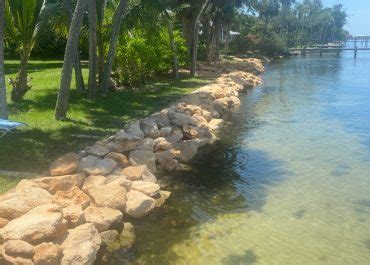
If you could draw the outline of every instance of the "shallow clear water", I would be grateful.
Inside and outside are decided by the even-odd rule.
[[[213,146],[204,148],[188,170],[175,177],[168,189],[174,193],[166,206],[136,224],[137,243],[129,258],[131,264],[370,264],[370,54],[361,53],[355,61],[349,52],[340,58],[326,56],[322,58],[297,58],[284,60],[268,65],[264,76],[265,84],[242,97],[242,107],[222,133],[221,141]],[[123,258],[117,256],[117,265]]]

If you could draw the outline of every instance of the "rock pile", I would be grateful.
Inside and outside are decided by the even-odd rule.
[[[100,246],[108,246],[113,242],[113,247],[131,246],[132,242],[125,242],[125,238],[132,238],[133,228],[129,223],[121,224],[125,217],[140,218],[148,214],[156,208],[162,206],[171,193],[160,189],[155,174],[162,171],[173,171],[181,169],[181,164],[194,158],[199,148],[211,142],[226,116],[240,106],[239,93],[246,88],[253,87],[261,83],[261,79],[248,72],[260,73],[264,70],[261,61],[250,59],[222,66],[230,72],[222,75],[212,84],[203,87],[186,96],[169,107],[144,119],[130,123],[111,137],[101,140],[79,153],[69,153],[55,160],[50,167],[50,176],[21,181],[14,190],[0,197],[0,264],[93,264]],[[124,231],[120,234],[114,229],[120,225],[124,227]]]

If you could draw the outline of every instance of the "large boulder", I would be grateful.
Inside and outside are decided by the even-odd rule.
[[[111,151],[120,152],[130,151],[135,149],[142,144],[143,140],[143,138],[139,136],[129,133],[124,130],[122,130],[117,133],[114,138],[114,141],[108,144],[107,146]]]
[[[94,264],[95,258],[96,260],[96,255],[100,247],[101,243],[101,239],[99,234],[97,230],[94,225],[95,224],[87,223],[70,230],[68,230],[68,234],[66,238],[63,242],[61,246],[63,250],[63,257],[61,263],[63,265],[69,265],[73,264],[84,265],[89,265]]]
[[[49,242],[48,243],[44,242],[34,247],[35,255],[34,253],[33,259],[34,265],[55,265],[60,264],[63,256],[63,251],[61,247],[59,245]]]
[[[72,173],[77,170],[79,164],[80,158],[81,157],[77,154],[72,152],[64,155],[55,160],[51,165],[49,169],[52,176],[65,175]]]
[[[155,205],[155,200],[141,192],[133,190],[127,193],[126,213],[131,216],[137,218],[143,217],[149,213],[154,209]]]
[[[145,137],[149,137],[154,139],[159,137],[160,135],[160,133],[156,122],[151,119],[143,119],[140,124],[140,127],[143,132]]]
[[[182,139],[183,139],[184,136],[182,130],[178,128],[175,128],[170,135],[166,137],[166,140],[171,143],[173,144],[178,142]]]
[[[65,191],[75,186],[80,188],[82,186],[85,176],[82,174],[75,174],[73,175],[66,175],[62,176],[48,177],[38,178],[31,180],[35,185],[50,192],[52,194],[53,194],[58,191]],[[22,181],[18,186],[22,185]]]
[[[58,206],[54,204],[45,204],[47,205],[42,205],[35,208],[20,217],[9,222],[5,227],[0,230],[0,237],[3,241],[14,240],[21,240],[26,241],[30,243],[39,243],[43,242],[47,240],[52,240],[63,234],[66,230],[66,223],[63,219],[62,209]]]
[[[35,252],[33,245],[21,240],[10,240],[3,244],[3,250],[5,255],[15,257],[19,257],[27,259],[32,259],[33,256]]]
[[[159,185],[156,184],[152,182],[142,181],[133,181],[131,187],[131,189],[142,192],[143,193],[147,195],[152,197],[158,194],[160,189]]]
[[[119,167],[124,168],[129,166],[130,164],[129,160],[128,159],[124,154],[115,152],[111,152],[105,156],[107,157],[105,158],[109,158],[115,160],[118,164]]]
[[[26,213],[32,209],[40,205],[47,204],[52,202],[52,196],[45,190],[37,187],[33,187],[27,186],[29,187],[21,187],[17,188],[15,192],[8,193],[0,196],[0,218],[3,218],[7,220],[11,220],[15,218],[19,217]]]
[[[172,124],[177,126],[181,127],[185,125],[197,125],[197,121],[192,117],[183,113],[179,113],[174,111],[170,111],[168,112],[168,116],[170,119]]]
[[[180,151],[181,155],[180,156],[180,160],[184,162],[185,162],[189,161],[195,157],[198,151],[198,149],[200,145],[200,141],[197,139],[195,140],[191,140],[183,141],[175,145],[175,148]]]
[[[165,128],[166,127],[170,127],[171,123],[167,115],[167,111],[165,110],[160,112],[152,114],[150,117],[151,120],[155,121],[159,129]]]
[[[53,197],[53,203],[54,203],[60,206],[65,207],[76,205],[80,206],[84,209],[89,206],[90,202],[90,199],[88,195],[78,188],[74,186],[75,187],[73,187],[67,191],[58,191]]]
[[[110,152],[110,150],[103,146],[99,145],[95,145],[93,146],[89,146],[85,148],[85,151],[90,155],[98,156],[102,157],[106,155]]]
[[[129,159],[132,165],[135,166],[142,165],[146,165],[150,171],[155,172],[156,170],[155,160],[155,156],[152,150],[137,149],[129,153]]]
[[[106,175],[113,171],[116,167],[117,166],[117,162],[115,160],[108,158],[101,159],[95,156],[90,155],[88,156],[83,158],[81,161],[80,165],[79,170],[84,172],[88,174],[89,175]]]
[[[126,199],[126,189],[122,186],[120,182],[114,181],[109,183],[105,183],[106,179],[104,176],[91,176],[86,179],[82,189],[92,198],[93,202],[96,206],[112,208],[117,210],[124,211],[125,207]]]
[[[67,222],[68,229],[69,228],[74,228],[86,222],[86,221],[82,206],[80,205],[72,205],[65,208],[64,207],[62,211],[63,213],[63,217]]]
[[[101,207],[89,206],[84,212],[86,220],[89,223],[93,223],[99,232],[102,232],[107,230],[113,225],[111,224],[117,223],[121,221],[123,216],[121,211],[105,207]]]
[[[142,139],[144,138],[144,133],[145,132],[141,131],[140,125],[140,121],[137,120],[125,125],[124,129],[127,133]]]
[[[132,181],[138,180],[142,180],[156,183],[156,177],[150,171],[147,167],[146,165],[141,165],[139,166],[131,166],[126,168],[122,170],[121,174],[127,177],[127,179],[131,180]]]

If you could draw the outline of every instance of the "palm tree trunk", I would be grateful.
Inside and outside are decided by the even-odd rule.
[[[110,41],[110,44],[107,57],[106,62],[104,66],[103,76],[101,82],[101,91],[103,95],[107,94],[108,87],[108,83],[111,76],[111,72],[112,70],[115,53],[119,33],[123,19],[126,8],[127,1],[125,0],[120,0],[119,4],[114,14],[113,18],[112,33]]]
[[[13,89],[12,87],[11,96],[12,101],[16,102],[21,100],[30,88],[28,84],[28,68],[29,52],[27,47],[24,47],[22,51],[20,53],[20,66],[19,71],[16,78],[12,83]]]
[[[83,16],[86,6],[87,0],[78,0],[76,6],[72,19],[65,51],[63,67],[61,76],[61,80],[59,92],[56,105],[55,114],[55,119],[60,120],[65,119],[67,113],[70,88],[72,76],[72,71],[73,63],[76,58],[77,47],[79,39],[82,24]]]
[[[97,39],[98,59],[98,79],[100,83],[101,81],[103,76],[105,57],[104,41],[103,36],[103,30],[104,18],[105,12],[106,0],[99,0],[99,7],[97,11],[99,15],[98,18],[98,24]]]
[[[8,119],[8,114],[6,96],[5,72],[4,67],[4,16],[5,0],[0,0],[0,118],[3,119]]]
[[[172,21],[169,21],[168,30],[170,42],[171,47],[173,55],[173,72],[176,80],[179,79],[179,70],[178,63],[177,50],[177,46],[175,40],[173,29],[173,25]]]
[[[89,29],[89,78],[88,82],[89,94],[90,98],[95,98],[96,94],[97,86],[96,76],[97,72],[97,15],[96,0],[89,0],[88,7]]]
[[[198,41],[199,25],[199,21],[208,4],[209,0],[205,0],[194,22],[192,36],[191,55],[191,59],[190,76],[193,77],[196,75],[197,59],[197,51]]]
[[[80,60],[79,49],[79,44],[77,44],[75,61],[74,62],[73,64],[75,72],[75,80],[76,88],[78,91],[82,91],[85,89],[84,78],[83,80],[82,69]],[[64,5],[66,10],[67,20],[68,27],[70,27],[72,19],[72,14],[73,10],[72,8],[72,4],[71,0],[64,0]]]
[[[228,25],[227,24],[225,28],[226,34],[225,39],[224,54],[227,55],[229,51],[230,41],[230,26]]]

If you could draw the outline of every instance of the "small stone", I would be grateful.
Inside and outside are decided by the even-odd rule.
[[[165,139],[166,138],[160,137],[158,138],[154,141],[154,151],[156,152],[160,150],[167,150],[171,148],[172,146],[172,144]]]
[[[138,218],[142,217],[146,215],[154,209],[155,205],[155,200],[139,191],[131,190],[131,191],[127,193],[126,212],[128,214],[133,217]]]
[[[106,158],[109,158],[114,160],[119,164],[117,165],[123,168],[127,167],[131,164],[130,163],[128,159],[124,154],[115,152],[110,152],[107,156],[106,154]]]
[[[141,165],[139,166],[131,166],[126,168],[122,170],[121,174],[127,177],[127,179],[128,179],[132,181],[138,180],[142,180],[152,182],[156,182],[156,178],[153,174],[147,167],[146,165]]]
[[[121,248],[126,249],[131,249],[135,241],[135,238],[134,227],[131,223],[127,222],[125,222],[124,225],[124,227],[121,233],[120,234],[119,239]]]
[[[164,127],[160,129],[160,137],[166,137],[170,135],[172,131],[172,127]]]
[[[209,123],[208,125],[211,130],[215,131],[221,129],[222,125],[223,127],[224,120],[222,119],[212,119]]]
[[[95,146],[89,146],[85,148],[86,151],[89,155],[93,155],[102,157],[108,154],[109,153],[109,149],[108,149],[103,146],[97,145],[93,145]]]
[[[49,169],[52,176],[65,175],[70,174],[77,170],[79,164],[80,158],[80,156],[75,153],[70,152],[64,155],[55,160],[51,165]]]
[[[58,191],[53,197],[53,203],[54,203],[63,207],[66,207],[74,205],[79,205],[84,209],[89,206],[90,202],[90,199],[88,195],[83,192],[83,191],[76,187],[73,187],[67,191]]]
[[[160,188],[159,185],[156,184],[151,182],[143,181],[133,181],[132,184],[131,189],[133,189],[137,191],[139,191],[151,197],[152,197],[158,194]]]
[[[102,232],[108,230],[111,226],[112,224],[117,223],[121,221],[123,216],[121,212],[117,210],[105,207],[99,207],[89,206],[84,212],[86,220],[89,223],[93,223],[99,232]]]
[[[44,242],[44,243],[38,245],[34,247],[35,253],[33,259],[35,265],[53,265],[60,264],[63,256],[63,252],[62,248],[58,245],[53,243],[48,243]]]

